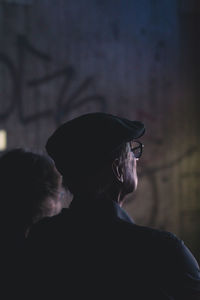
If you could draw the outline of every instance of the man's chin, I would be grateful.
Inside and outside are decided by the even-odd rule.
[[[136,190],[137,186],[132,186],[134,187],[131,187],[125,191],[124,192],[121,196],[121,197],[119,204],[121,208],[127,200],[128,197],[127,196],[132,193]]]

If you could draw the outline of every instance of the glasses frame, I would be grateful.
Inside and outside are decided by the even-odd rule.
[[[142,156],[144,145],[144,144],[137,140],[134,140],[134,142],[138,143],[138,146],[133,148],[131,148],[131,151],[136,159],[138,159]],[[137,150],[135,149],[140,149],[140,151],[139,156],[136,156],[134,152],[134,150]]]

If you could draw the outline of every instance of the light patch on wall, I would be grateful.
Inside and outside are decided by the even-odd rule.
[[[15,4],[28,5],[33,4],[33,0],[0,0],[0,3],[4,3]]]
[[[7,134],[5,130],[0,130],[0,151],[2,151],[6,150],[7,146]]]

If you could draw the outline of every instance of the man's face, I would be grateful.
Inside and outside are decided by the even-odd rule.
[[[123,197],[128,194],[131,193],[137,189],[138,182],[137,171],[137,161],[138,159],[136,158],[131,150],[132,148],[132,142],[131,142],[126,146],[128,146],[128,150],[127,157],[124,163],[124,175],[123,192],[122,190]]]

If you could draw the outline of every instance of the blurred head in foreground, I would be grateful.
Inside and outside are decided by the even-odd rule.
[[[61,176],[56,169],[54,163],[50,157],[21,149],[13,149],[3,154],[0,158],[0,188],[1,202],[2,220],[4,221],[5,231],[10,232],[8,233],[15,232],[22,233],[26,235],[32,224],[45,216],[57,214],[61,208],[61,203],[59,199],[61,188]]]

